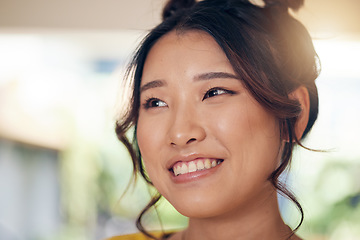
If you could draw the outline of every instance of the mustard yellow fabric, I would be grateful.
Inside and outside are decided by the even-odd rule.
[[[125,235],[121,236],[117,236],[106,239],[107,240],[154,240],[150,238],[141,233],[136,233],[134,234]],[[152,233],[154,232],[150,233],[157,237],[160,237],[164,234],[160,233]]]

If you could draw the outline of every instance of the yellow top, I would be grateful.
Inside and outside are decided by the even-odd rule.
[[[141,233],[134,233],[136,234],[131,234],[127,235],[117,236],[106,239],[107,240],[154,240]],[[156,232],[158,233],[151,232],[151,234],[155,236],[160,238],[163,234],[162,232]]]

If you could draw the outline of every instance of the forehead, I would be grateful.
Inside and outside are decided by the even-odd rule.
[[[221,47],[217,43],[212,36],[202,31],[196,31],[192,31],[178,32],[172,31],[160,38],[149,51],[144,66],[142,84],[155,79],[162,79],[164,74],[177,76],[182,75],[188,76],[211,71],[233,72],[232,67]]]
[[[198,50],[208,50],[208,48],[216,48],[220,50],[221,50],[220,46],[216,43],[215,39],[210,35],[207,32],[199,30],[173,30],[163,36],[156,42],[151,50],[152,51],[160,46],[164,46],[168,44],[171,45],[175,45],[175,44],[180,46],[189,48],[194,49],[194,47],[198,48]]]

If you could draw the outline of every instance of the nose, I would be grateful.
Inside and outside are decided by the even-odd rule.
[[[169,141],[172,146],[186,146],[194,143],[203,141],[206,137],[206,132],[202,121],[194,106],[190,107],[189,106],[181,109],[178,109],[172,113],[169,130],[168,134],[170,141]]]

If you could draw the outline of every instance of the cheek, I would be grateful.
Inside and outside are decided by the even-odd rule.
[[[220,109],[212,114],[209,121],[211,121],[214,134],[218,140],[224,143],[228,150],[234,157],[243,159],[242,165],[247,165],[253,164],[256,162],[263,165],[269,164],[269,168],[273,169],[273,165],[277,164],[280,145],[280,134],[279,125],[277,119],[266,111],[257,103],[250,100],[246,100],[240,104],[234,104],[232,107]]]
[[[240,99],[237,104],[232,103],[226,106],[222,106],[209,112],[211,113],[206,117],[206,121],[209,126],[210,136],[214,136],[222,145],[226,147],[229,152],[234,151],[234,148],[237,149],[245,144],[250,130],[250,119],[249,114],[246,108],[246,104],[240,102]]]
[[[137,139],[139,148],[142,155],[144,157],[152,156],[152,152],[154,148],[159,141],[161,137],[160,135],[161,129],[158,128],[159,122],[154,119],[150,117],[144,116],[140,113],[137,125]]]
[[[151,180],[155,182],[154,176],[157,176],[156,172],[162,168],[159,165],[161,161],[159,161],[160,157],[160,151],[163,145],[163,136],[162,129],[159,124],[157,120],[147,117],[143,117],[142,118],[140,114],[138,121],[137,128],[137,140],[141,155],[144,162],[145,168]]]
[[[140,150],[142,157],[146,156],[148,154],[146,154],[151,148],[149,138],[150,140],[151,132],[147,131],[146,132],[146,127],[140,122],[142,121],[138,121],[137,130],[137,134],[136,132],[138,146]]]

